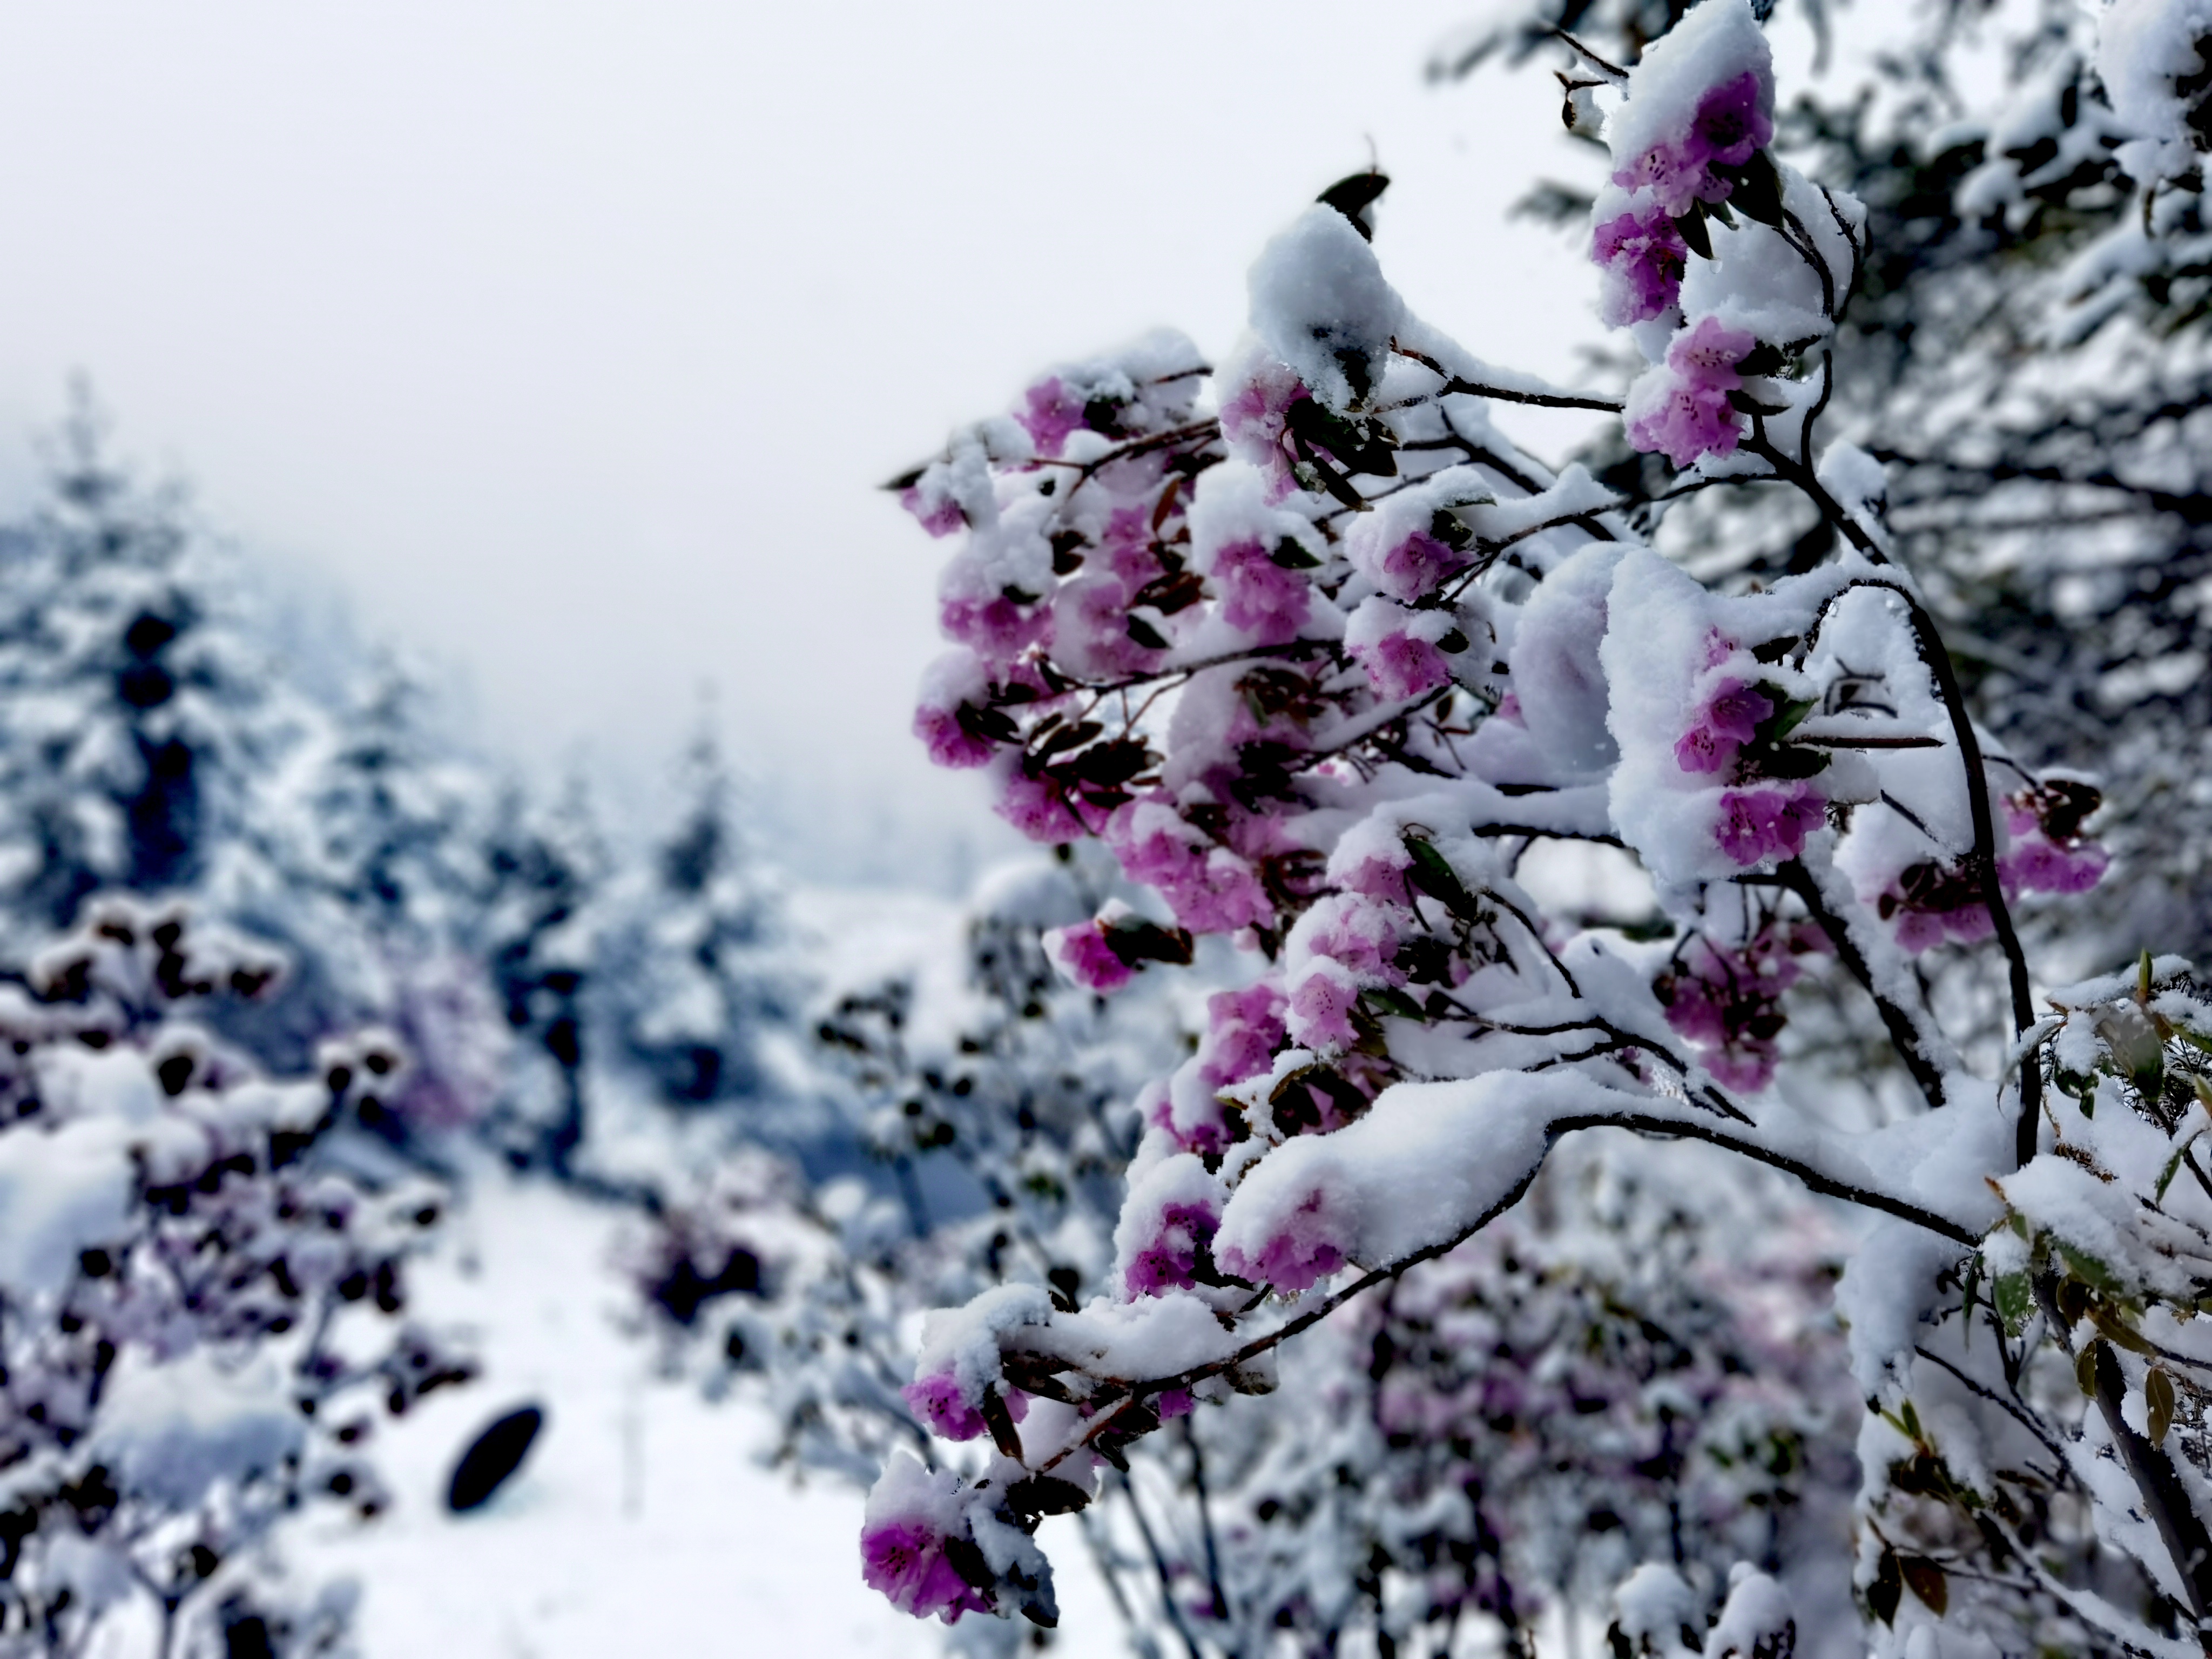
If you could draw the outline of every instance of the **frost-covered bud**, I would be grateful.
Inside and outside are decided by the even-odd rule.
[[[1262,644],[1284,644],[1296,639],[1306,622],[1310,595],[1310,583],[1299,570],[1286,568],[1258,540],[1244,540],[1224,546],[1215,554],[1212,578],[1224,620]]]
[[[1616,214],[1597,224],[1593,235],[1592,258],[1605,273],[1600,308],[1604,321],[1610,326],[1624,326],[1664,315],[1677,301],[1687,249],[1680,233],[1665,209],[1655,204]]]
[[[921,1619],[935,1615],[950,1626],[968,1612],[993,1613],[993,1603],[967,1580],[949,1558],[947,1547],[967,1537],[960,1480],[948,1471],[930,1472],[904,1450],[895,1453],[869,1496],[860,1540],[864,1580],[902,1611]]]

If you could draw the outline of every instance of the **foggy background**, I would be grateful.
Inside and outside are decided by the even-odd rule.
[[[1425,83],[1427,55],[1470,19],[1470,0],[1408,0],[1347,20],[1341,4],[576,4],[91,1],[14,10],[0,67],[0,487],[19,494],[72,371],[83,370],[117,421],[119,453],[190,480],[206,517],[310,620],[409,647],[458,691],[488,751],[590,775],[613,823],[664,776],[711,683],[728,754],[747,773],[769,854],[804,878],[954,884],[1002,835],[974,777],[934,774],[906,731],[915,677],[935,650],[933,580],[943,555],[875,485],[936,448],[951,425],[1003,409],[1043,367],[1170,323],[1218,356],[1241,326],[1246,266],[1267,236],[1328,183],[1375,160],[1401,179],[1383,204],[1380,251],[1408,301],[1480,355],[1570,380],[1595,316],[1557,296],[1595,287],[1566,235],[1505,214],[1533,175],[1587,177],[1544,66],[1492,67],[1461,84]],[[1553,455],[1576,428],[1505,411],[1505,423]]]

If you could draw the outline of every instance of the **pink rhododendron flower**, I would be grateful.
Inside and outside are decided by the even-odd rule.
[[[1006,664],[1030,647],[1050,644],[1054,621],[1051,607],[1042,603],[1021,604],[1000,595],[984,599],[947,596],[939,605],[940,629],[947,637],[968,646],[987,662]]]
[[[920,1520],[890,1521],[864,1528],[861,1539],[864,1581],[902,1612],[921,1619],[935,1614],[950,1626],[967,1612],[990,1613],[993,1606],[963,1579],[944,1553],[944,1540]]]
[[[1771,699],[1738,679],[1724,679],[1704,703],[1695,725],[1677,741],[1674,750],[1677,764],[1686,772],[1705,775],[1725,772],[1732,764],[1741,744],[1754,738],[1759,723],[1771,716],[1775,706]]]
[[[1195,1272],[1199,1249],[1212,1241],[1220,1219],[1212,1210],[1198,1204],[1170,1204],[1163,1209],[1156,1238],[1132,1258],[1125,1272],[1125,1287],[1131,1297],[1157,1296],[1175,1289],[1188,1289],[1196,1284]]]
[[[1102,994],[1109,993],[1127,983],[1134,970],[1115,951],[1102,925],[1096,920],[1073,927],[1048,932],[1043,937],[1050,957],[1061,966],[1076,984]]]
[[[926,705],[917,708],[912,723],[913,732],[923,741],[933,764],[950,769],[969,769],[987,764],[996,753],[996,745],[969,731],[960,721],[957,709],[934,708]]]
[[[2109,865],[2109,856],[2101,846],[2087,841],[2069,848],[2038,836],[2021,841],[2000,863],[2000,876],[2008,890],[2075,894],[2089,890],[2100,880]]]
[[[1268,1071],[1273,1054],[1284,1041],[1286,1000],[1279,986],[1263,981],[1243,990],[1215,993],[1207,999],[1208,1033],[1200,1049],[1200,1075],[1209,1088],[1217,1090]]]
[[[1736,390],[1742,384],[1737,365],[1758,345],[1757,337],[1747,331],[1729,327],[1716,317],[1706,316],[1675,336],[1667,352],[1667,363],[1690,383],[1726,391]]]
[[[1773,125],[1765,89],[1757,73],[1748,70],[1707,91],[1699,101],[1683,151],[1692,165],[1740,167],[1773,139]]]
[[[1281,1230],[1267,1239],[1255,1256],[1250,1256],[1231,1245],[1221,1251],[1221,1266],[1237,1277],[1286,1291],[1303,1291],[1346,1264],[1338,1224],[1321,1192],[1310,1194],[1284,1222]]]
[[[957,1380],[948,1373],[918,1379],[902,1389],[901,1393],[909,1407],[937,1434],[951,1440],[967,1440],[983,1434],[987,1426],[981,1414],[967,1400]]]
[[[1825,821],[1826,800],[1803,781],[1723,792],[1716,838],[1722,850],[1738,864],[1748,866],[1768,860],[1796,858],[1802,850],[1806,836]]]
[[[1404,975],[1393,963],[1399,941],[1391,911],[1380,904],[1363,902],[1346,896],[1330,902],[1338,907],[1336,915],[1313,934],[1308,947],[1316,955],[1329,957],[1355,975],[1395,985],[1404,983]]]
[[[1449,682],[1448,659],[1436,645],[1402,630],[1383,635],[1371,643],[1353,647],[1352,653],[1360,663],[1379,696],[1395,701],[1418,697]]]
[[[1309,972],[1291,992],[1286,1024],[1290,1036],[1303,1046],[1328,1051],[1349,1047],[1357,1038],[1348,1016],[1358,996],[1358,988],[1348,977],[1325,970]]]
[[[908,1404],[936,1433],[947,1439],[965,1441],[984,1434],[988,1425],[979,1408],[969,1401],[956,1378],[949,1373],[939,1373],[909,1382],[900,1392]],[[1018,1423],[1027,1415],[1028,1395],[1018,1389],[1005,1389],[1001,1393],[1010,1417]]]
[[[918,485],[903,489],[899,497],[901,506],[911,514],[932,537],[941,538],[965,526],[966,520],[957,501],[949,494],[927,493]]]
[[[1024,406],[1013,417],[1028,432],[1039,455],[1054,459],[1060,455],[1068,434],[1086,426],[1085,403],[1068,390],[1056,375],[1028,388]]]
[[[1060,585],[1052,600],[1053,637],[1064,665],[1085,677],[1122,678],[1147,672],[1161,660],[1160,651],[1140,645],[1127,631],[1132,590],[1111,570],[1078,574]]]
[[[1152,1403],[1162,1422],[1170,1421],[1189,1413],[1194,1407],[1194,1397],[1187,1389],[1171,1389],[1164,1390],[1153,1397]]]
[[[1699,199],[1717,199],[1726,193],[1726,185],[1713,179],[1703,165],[1692,161],[1684,146],[1663,141],[1650,147],[1639,157],[1612,175],[1613,184],[1632,192],[1649,191],[1662,213],[1675,218],[1687,214]]]
[[[1742,384],[1737,366],[1757,343],[1756,337],[1707,316],[1676,336],[1664,365],[1649,371],[1633,385],[1624,414],[1629,441],[1638,450],[1665,453],[1674,466],[1686,467],[1705,453],[1732,453],[1741,436],[1741,420],[1728,396]]]
[[[1156,802],[1136,802],[1119,809],[1107,824],[1106,838],[1129,878],[1154,887],[1168,902],[1180,925],[1195,933],[1230,933],[1242,927],[1268,925],[1273,919],[1273,908],[1251,866],[1229,848],[1212,845],[1166,806]]]
[[[1076,841],[1085,833],[1085,824],[1058,786],[1047,778],[1031,775],[1018,767],[1008,773],[994,810],[1030,840],[1049,844]]]
[[[1706,453],[1732,454],[1741,436],[1737,415],[1725,392],[1663,374],[1652,382],[1654,392],[1640,398],[1632,396],[1626,430],[1632,447],[1642,452],[1664,453],[1674,466],[1685,468]],[[1648,381],[1640,378],[1636,388],[1644,387]]]
[[[1288,367],[1262,360],[1251,367],[1249,379],[1234,389],[1224,386],[1219,419],[1224,439],[1237,455],[1262,469],[1267,477],[1267,500],[1276,502],[1299,489],[1285,444],[1287,410],[1293,404],[1311,399],[1311,392]]]
[[[1277,564],[1258,541],[1241,541],[1222,548],[1217,555],[1211,579],[1220,601],[1220,614],[1230,625],[1251,635],[1259,644],[1282,644],[1297,638],[1307,618],[1310,588],[1304,574]]]
[[[1425,532],[1418,532],[1387,549],[1371,573],[1382,592],[1402,603],[1410,604],[1427,595],[1445,580],[1464,570],[1473,562],[1472,558]]]
[[[1664,210],[1655,206],[1624,213],[1595,228],[1591,254],[1606,276],[1601,306],[1603,319],[1609,325],[1622,326],[1661,316],[1676,303],[1687,249],[1677,228]]]

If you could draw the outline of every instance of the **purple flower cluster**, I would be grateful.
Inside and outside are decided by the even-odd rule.
[[[1775,707],[1771,699],[1740,679],[1724,679],[1705,700],[1696,724],[1676,742],[1676,763],[1685,773],[1710,774],[1726,773],[1734,766],[1739,749],[1755,736],[1759,724],[1772,715]]]
[[[2087,794],[2093,811],[2095,795],[2075,788],[2037,787],[2007,799],[2003,811],[2012,845],[1997,860],[1998,880],[2008,904],[2027,893],[2080,894],[2094,887],[2108,868],[2109,856],[2102,846],[2081,833],[2079,795]],[[1893,921],[1899,947],[1916,956],[1942,943],[1978,944],[1995,933],[1980,879],[1967,865],[1925,861],[1905,868],[1874,901],[1878,915]]]
[[[1224,546],[1217,553],[1212,576],[1224,619],[1262,645],[1285,644],[1297,638],[1308,617],[1310,586],[1303,574],[1279,564],[1258,540],[1244,540]]]
[[[1232,1243],[1218,1253],[1224,1271],[1255,1284],[1266,1284],[1280,1291],[1304,1291],[1346,1264],[1343,1224],[1322,1191],[1315,1190],[1291,1211],[1279,1231],[1267,1239],[1256,1254],[1249,1255]]]
[[[1360,664],[1378,695],[1393,702],[1416,698],[1449,683],[1449,665],[1438,646],[1402,628],[1387,632],[1372,641],[1351,645],[1351,653]]]
[[[1139,800],[1120,808],[1104,827],[1104,837],[1131,880],[1155,887],[1165,898],[1180,925],[1194,933],[1232,933],[1242,927],[1264,926],[1273,919],[1273,909],[1252,866],[1229,848],[1212,844],[1164,803]]]
[[[1103,924],[1096,919],[1073,927],[1049,931],[1043,936],[1048,952],[1076,984],[1102,994],[1113,992],[1127,983],[1133,975],[1133,968],[1115,951]]]
[[[1218,1090],[1268,1071],[1273,1054],[1285,1039],[1285,999],[1279,985],[1264,980],[1243,990],[1215,993],[1207,1000],[1208,1031],[1199,1049],[1200,1076],[1209,1089]]]
[[[945,1553],[947,1540],[921,1516],[878,1522],[864,1528],[861,1538],[864,1581],[902,1612],[921,1619],[936,1614],[947,1625],[956,1623],[965,1612],[992,1613],[992,1604],[963,1577]]]
[[[1706,1067],[1727,1087],[1749,1091],[1762,1088],[1771,1079],[1778,1055],[1776,1039],[1784,1023],[1778,1000],[1802,975],[1801,957],[1830,952],[1832,948],[1817,926],[1770,923],[1740,949],[1718,946],[1702,935],[1692,936],[1655,985],[1672,1030],[1698,1048]]]
[[[1685,468],[1706,453],[1727,455],[1735,450],[1742,432],[1730,395],[1743,384],[1737,367],[1758,343],[1755,336],[1709,316],[1675,337],[1664,363],[1638,377],[1624,410],[1629,442],[1639,451],[1664,453],[1674,465]]]
[[[1634,192],[1647,192],[1664,214],[1678,217],[1691,212],[1698,203],[1723,203],[1731,193],[1732,183],[1718,173],[1719,168],[1741,167],[1773,138],[1770,95],[1758,74],[1747,70],[1705,92],[1685,132],[1656,143],[1613,176],[1615,185]]]
[[[1601,312],[1608,326],[1623,326],[1662,316],[1676,304],[1688,250],[1670,215],[1662,207],[1653,204],[1621,214],[1597,226],[1593,236],[1592,258],[1605,273]]]
[[[938,1434],[949,1440],[965,1441],[984,1434],[988,1425],[977,1404],[972,1401],[954,1376],[946,1371],[915,1380],[900,1391],[909,1407]],[[1018,1389],[1006,1389],[1002,1394],[1010,1417],[1018,1423],[1027,1415],[1028,1396]]]
[[[1200,1253],[1208,1247],[1219,1224],[1219,1214],[1204,1204],[1171,1203],[1163,1207],[1153,1239],[1132,1257],[1125,1271],[1125,1285],[1129,1297],[1155,1297],[1174,1289],[1189,1289],[1196,1284]]]
[[[1826,800],[1820,793],[1804,781],[1789,781],[1752,788],[1726,790],[1721,796],[1719,817],[1715,832],[1719,847],[1732,860],[1747,867],[1771,860],[1794,859],[1802,852],[1807,836],[1826,823]]]
[[[1067,437],[1087,425],[1085,401],[1055,374],[1026,389],[1024,405],[1013,416],[1029,434],[1039,455],[1055,459],[1061,454]]]

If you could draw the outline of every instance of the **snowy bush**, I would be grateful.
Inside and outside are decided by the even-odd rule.
[[[2208,1021],[2202,992],[2178,960],[2039,997],[2015,913],[2064,904],[2105,878],[2094,785],[2034,768],[1975,720],[1939,620],[1883,520],[1891,473],[1863,447],[1822,434],[1838,386],[1840,327],[1881,258],[1862,204],[1778,157],[1772,59],[1746,0],[1704,0],[1626,70],[1575,42],[1569,116],[1603,125],[1610,182],[1592,203],[1593,291],[1641,360],[1620,401],[1565,392],[1480,361],[1417,319],[1385,279],[1374,244],[1377,176],[1345,180],[1284,229],[1253,267],[1251,331],[1217,368],[1172,334],[1053,373],[894,487],[928,532],[959,539],[940,584],[939,623],[955,647],[927,677],[915,728],[940,763],[987,771],[1006,819],[1040,842],[1101,842],[1142,897],[1061,931],[1053,952],[1089,988],[1121,997],[1213,938],[1243,963],[1190,1057],[1146,1088],[1109,1279],[1087,1302],[1006,1284],[929,1318],[910,1394],[939,1436],[995,1449],[958,1470],[896,1457],[872,1498],[861,1548],[869,1582],[915,1613],[1054,1613],[1039,1521],[1092,1504],[1162,1427],[1266,1384],[1279,1344],[1365,1297],[1450,1306],[1453,1281],[1426,1270],[1527,1201],[1555,1144],[1585,1129],[1692,1143],[1784,1174],[1863,1219],[1836,1297],[1850,1348],[1802,1388],[1866,1400],[1851,1575],[1875,1652],[2196,1651],[2212,1630],[2212,1568],[2194,1329],[2212,1189],[2195,1151]],[[1713,1545],[1778,1556],[1725,1572],[1655,1520],[1696,1486],[1661,1469],[1621,1530],[1654,1557],[1603,1593],[1551,1568],[1568,1601],[1611,1613],[1622,1651],[1781,1653],[1799,1640],[1820,1537]],[[2188,5],[2154,0],[2106,31],[2112,131],[2150,119],[2120,164],[2145,183],[2135,273],[2184,249],[2203,175],[2179,158],[2202,87]],[[1675,501],[1784,491],[1824,532],[1790,568],[1700,580],[1645,538]],[[1626,849],[1650,876],[1662,922],[1626,930],[1549,915],[1518,876],[1530,848],[1559,842]],[[1486,409],[1498,401],[1618,412],[1626,445],[1668,465],[1551,471],[1504,439]],[[1901,1090],[1856,1091],[1790,1047],[1789,1014],[1808,981],[1888,1050]],[[1917,962],[1936,950],[2005,1017],[2005,1037],[1936,1007]],[[1722,1163],[1684,1163],[1680,1206],[1695,1212]],[[1510,1291],[1510,1271],[1470,1265],[1473,1305]]]
[[[374,1514],[385,1502],[367,1455],[379,1412],[402,1413],[425,1391],[466,1377],[469,1367],[405,1318],[404,1265],[444,1206],[437,1186],[337,1152],[405,1076],[408,1058],[387,1034],[373,1030],[324,1044],[319,1077],[280,1081],[210,1031],[204,1015],[222,1001],[264,995],[283,970],[280,958],[171,907],[96,897],[82,927],[38,953],[27,981],[0,985],[0,1652],[82,1653],[119,1631],[154,1629],[161,1653],[322,1652],[343,1637],[349,1589],[306,1595],[287,1587],[267,1547],[270,1530],[311,1498]]]

